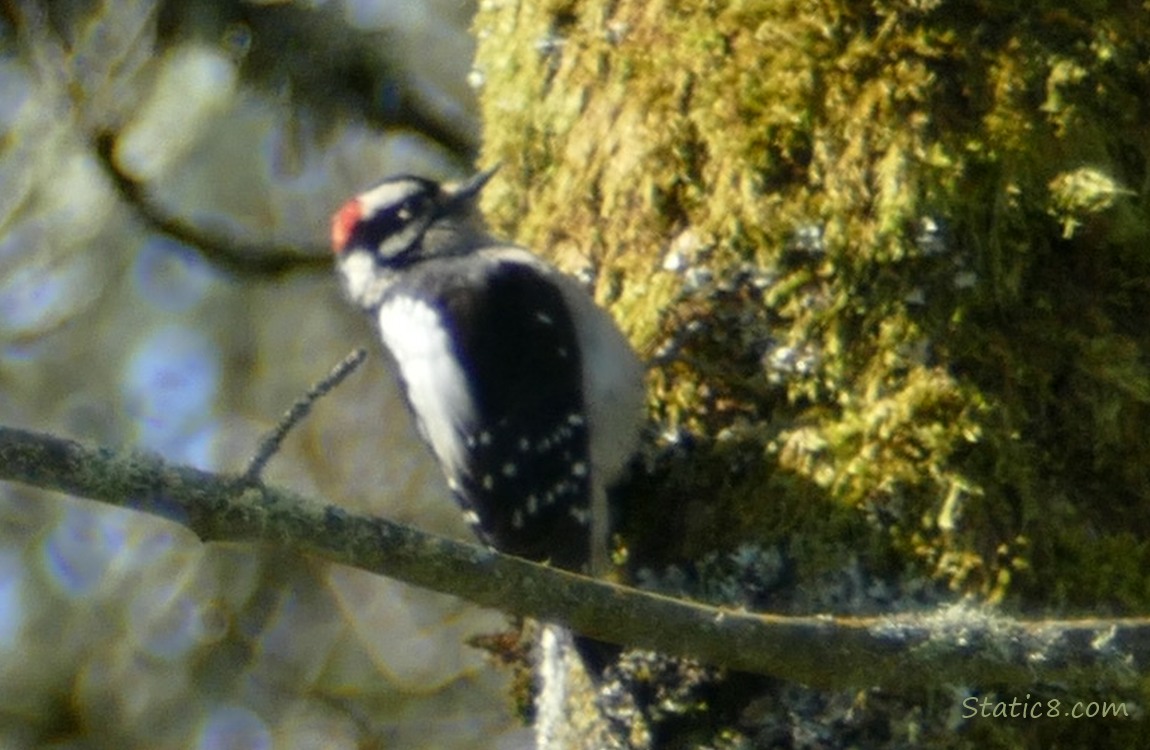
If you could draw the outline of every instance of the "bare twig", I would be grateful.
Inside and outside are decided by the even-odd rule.
[[[262,472],[268,462],[278,450],[289,431],[309,414],[314,403],[333,389],[358,367],[366,359],[366,349],[360,348],[353,351],[332,369],[325,377],[315,384],[289,408],[275,428],[262,438],[256,452],[251,459],[243,476],[244,481],[253,484],[260,482]]]

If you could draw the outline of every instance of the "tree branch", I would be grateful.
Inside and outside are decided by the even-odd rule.
[[[793,617],[724,610],[593,580],[375,518],[354,515],[288,491],[167,463],[152,455],[88,448],[67,439],[0,426],[0,478],[157,514],[187,526],[205,541],[270,541],[510,613],[559,622],[599,639],[695,658],[705,662],[828,688],[881,685],[905,691],[944,681],[971,684],[1009,683],[1028,684],[1038,681],[1131,682],[1147,667],[1150,650],[1150,618],[1018,621],[959,605],[929,614],[863,618],[824,616]]]
[[[116,162],[114,154],[118,134],[105,131],[92,136],[93,152],[99,165],[121,198],[144,224],[154,231],[166,234],[196,250],[211,264],[237,276],[257,278],[279,278],[295,272],[325,270],[330,268],[331,260],[326,248],[293,246],[252,242],[190,223],[165,209],[149,195],[146,187],[120,169]]]

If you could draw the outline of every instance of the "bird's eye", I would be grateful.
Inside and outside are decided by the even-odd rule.
[[[417,194],[409,197],[401,202],[394,210],[394,218],[397,224],[406,224],[418,218],[426,212],[427,204],[427,197]]]

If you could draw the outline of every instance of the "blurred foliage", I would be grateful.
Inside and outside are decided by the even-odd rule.
[[[427,12],[428,24],[422,29],[389,28],[361,29],[347,23],[355,3],[253,2],[246,0],[169,0],[160,4],[156,20],[160,43],[198,39],[221,44],[240,64],[241,73],[247,81],[310,110],[323,128],[330,129],[348,116],[363,118],[375,128],[407,128],[441,144],[466,166],[479,148],[471,97],[461,76],[453,80],[442,75],[443,67],[458,67],[469,59],[473,51],[469,38],[452,32],[453,26],[437,19],[446,7]],[[465,18],[471,8],[461,3],[458,10]],[[439,50],[437,56],[426,53],[429,47]]]
[[[27,3],[21,12],[9,7],[10,18],[42,17],[46,24],[70,49],[81,49],[93,42],[92,35],[108,34],[101,23],[111,17],[126,24],[138,43],[132,54],[143,58],[156,51],[195,42],[213,46],[237,64],[244,81],[309,114],[313,123],[329,135],[338,131],[338,125],[348,117],[362,119],[377,128],[406,128],[436,142],[466,163],[478,147],[473,101],[462,76],[444,77],[446,69],[456,73],[472,55],[471,39],[457,33],[459,21],[465,22],[471,11],[465,3],[454,6],[458,19],[442,18],[447,6],[426,9],[423,28],[409,29],[394,21],[399,14],[371,10],[372,2],[252,2],[248,0],[175,0],[144,2],[129,0],[119,11],[94,0],[55,0],[41,3]],[[93,73],[111,73],[112,61],[94,59]],[[360,14],[379,19],[373,24],[351,24],[348,19]],[[427,54],[432,41],[439,54]]]
[[[387,0],[333,0],[329,2],[16,1],[0,3],[0,421],[103,445],[145,449],[213,471],[237,472],[284,409],[353,346],[371,343],[370,322],[341,302],[324,240],[333,208],[386,173],[406,170],[443,178],[458,174],[478,140],[474,97],[465,79],[471,56],[467,4],[429,0],[404,18]],[[251,545],[207,544],[155,517],[4,484],[0,491],[0,746],[28,748],[404,747],[475,748],[516,741],[526,734],[506,709],[504,679],[466,639],[505,626],[503,616],[384,579]],[[461,537],[467,531],[437,471],[407,419],[392,379],[377,355],[293,432],[267,470],[268,482]],[[290,252],[257,257],[271,246]]]
[[[732,548],[742,540],[775,541],[801,530],[823,542],[807,544],[807,570],[829,569],[857,551],[935,577],[956,590],[1034,607],[1128,613],[1149,611],[1147,520],[1150,516],[1150,373],[1147,369],[1148,206],[1150,17],[1141,3],[836,2],[820,0],[613,2],[487,2],[475,22],[486,129],[483,161],[504,165],[485,206],[497,227],[575,267],[609,267],[598,288],[648,354],[674,351],[651,372],[651,405],[669,431],[685,430],[702,446],[662,489],[687,502],[682,555]],[[654,523],[670,501],[661,493],[643,518]]]

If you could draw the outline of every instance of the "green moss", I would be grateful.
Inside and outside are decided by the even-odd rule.
[[[1150,219],[1149,77],[1145,67],[1150,31],[1139,8],[1105,4],[826,3],[771,0],[736,2],[493,2],[478,14],[487,160],[505,165],[485,204],[495,225],[571,267],[598,265],[600,299],[611,305],[638,347],[649,356],[673,340],[677,355],[650,373],[652,412],[666,426],[690,429],[706,444],[677,474],[691,554],[794,532],[823,538],[810,549],[861,548],[893,555],[961,590],[996,598],[1025,595],[1031,606],[1088,605],[1091,594],[1130,611],[1150,610],[1150,593],[1142,582],[1146,551],[1128,536],[1150,536],[1150,328]],[[712,275],[708,284],[662,266],[677,237],[696,237],[687,265]],[[819,229],[819,247],[797,252],[794,237],[811,226]]]

